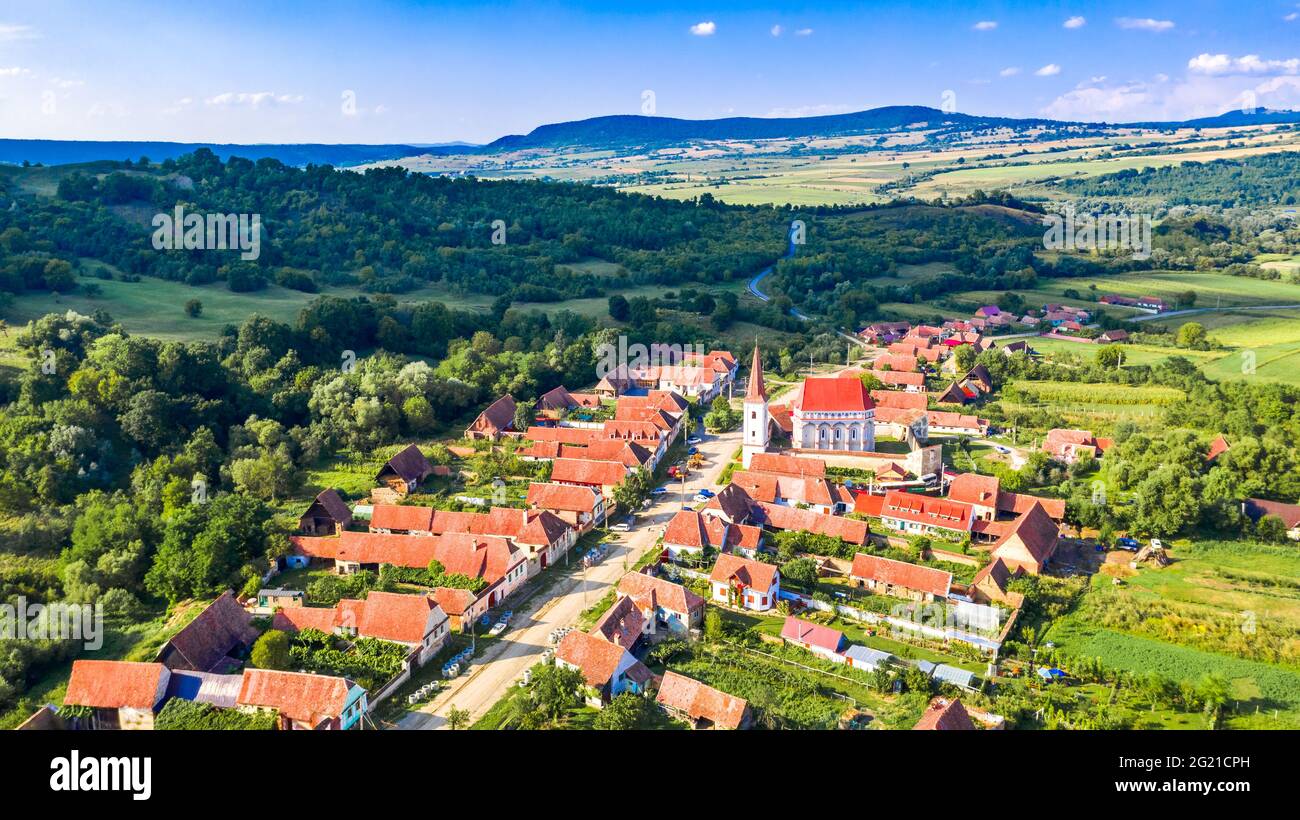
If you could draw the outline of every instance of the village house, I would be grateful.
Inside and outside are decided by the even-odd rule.
[[[692,629],[701,627],[705,606],[705,600],[682,585],[650,575],[646,572],[629,572],[620,579],[616,594],[632,601],[641,611],[646,621],[646,631],[653,639],[658,636],[686,637]]]
[[[869,525],[864,521],[819,513],[813,510],[756,501],[739,485],[729,484],[705,505],[703,512],[705,516],[718,518],[730,524],[743,524],[775,530],[807,531],[812,533],[837,537],[847,542],[862,545],[869,541]]]
[[[1127,331],[1120,329],[1103,331],[1094,341],[1099,344],[1110,343],[1119,343],[1128,341],[1129,335]]]
[[[598,708],[624,692],[636,694],[644,693],[653,676],[649,669],[622,646],[597,636],[573,630],[561,640],[556,650],[555,661],[558,666],[579,671],[588,690],[585,699],[589,705]]]
[[[615,489],[627,478],[628,470],[622,463],[613,461],[596,461],[584,459],[575,459],[559,458],[552,461],[551,483],[588,487],[599,492],[608,500],[612,501]]]
[[[618,397],[626,393],[641,390],[673,391],[706,404],[733,383],[737,368],[734,357],[727,351],[713,351],[701,357],[692,356],[689,363],[670,364],[620,365],[602,379],[595,388],[596,393],[605,397]]]
[[[870,373],[881,383],[891,388],[912,392],[923,392],[925,388],[925,376],[921,373],[874,370]]]
[[[912,729],[916,730],[974,730],[975,726],[966,710],[958,699],[935,698],[931,702],[922,717]]]
[[[727,522],[715,516],[705,515],[693,510],[684,509],[677,512],[664,529],[663,546],[674,563],[687,559],[698,559],[707,548],[720,552],[730,552],[752,558],[762,546],[762,531],[759,527]]]
[[[1064,520],[1066,502],[1061,499],[1050,499],[1024,494],[1001,491],[998,477],[971,473],[955,475],[949,483],[947,498],[952,501],[970,504],[976,521],[975,531],[980,532],[979,521],[992,522],[1004,517],[1018,517],[1026,513],[1036,503],[1040,504],[1053,520],[1059,522]],[[1001,534],[996,527],[988,531]]]
[[[825,476],[826,464],[824,460],[814,458],[772,453],[755,453],[747,469],[752,472],[813,478],[821,478]]]
[[[244,671],[242,684],[237,699],[237,707],[248,712],[271,710],[277,712],[278,728],[293,730],[345,730],[359,725],[368,708],[365,689],[343,677],[263,669],[249,669]]]
[[[780,592],[780,572],[776,566],[728,554],[720,554],[710,575],[713,602],[758,611],[766,611],[775,607]]]
[[[842,514],[850,509],[853,502],[850,493],[841,486],[821,477],[794,476],[746,470],[737,470],[732,474],[731,483],[742,488],[754,501],[789,506],[797,506],[827,515]]]
[[[558,418],[572,410],[581,408],[586,409],[599,409],[602,405],[602,400],[600,396],[593,393],[575,393],[567,390],[563,385],[548,391],[538,398],[534,410],[540,415],[550,418]],[[511,415],[512,421],[514,414],[513,409]]]
[[[843,659],[840,651],[846,641],[840,631],[791,616],[787,616],[783,624],[781,637],[785,642],[799,646],[826,659],[841,663]]]
[[[1254,498],[1248,498],[1242,505],[1242,513],[1258,525],[1259,521],[1266,516],[1273,516],[1281,519],[1286,530],[1287,536],[1292,540],[1300,540],[1300,505],[1286,503]]]
[[[1009,584],[1020,573],[1013,571],[1000,559],[994,559],[979,570],[973,578],[970,585],[971,595],[975,602],[985,604],[997,603],[1006,605],[1014,609],[1019,608],[1023,601],[1024,595],[1011,590]]]
[[[660,684],[655,700],[671,718],[685,722],[697,730],[718,729],[735,730],[749,728],[751,717],[747,702],[741,698],[730,695],[693,679],[672,671],[666,671]]]
[[[310,628],[347,637],[371,638],[401,645],[408,650],[410,662],[417,666],[423,665],[439,651],[446,641],[450,626],[448,617],[440,607],[435,597],[371,591],[364,600],[343,599],[333,608],[298,607],[277,611],[273,618],[271,628],[292,632]]]
[[[531,483],[525,500],[531,509],[548,511],[575,529],[578,534],[585,533],[605,520],[608,508],[605,496],[591,487],[551,483]]]
[[[85,707],[93,710],[89,720],[91,728],[98,729],[149,730],[153,728],[155,716],[165,701],[171,672],[163,664],[102,660],[75,660],[63,700],[65,706]]]
[[[259,590],[253,610],[253,614],[260,615],[267,615],[272,614],[278,609],[294,607],[300,607],[305,605],[305,591],[280,588],[269,588]]]
[[[448,617],[448,626],[450,630],[460,632],[469,631],[477,619],[486,614],[489,608],[487,597],[478,595],[467,589],[447,587],[436,587],[431,590],[430,594]]]
[[[435,472],[433,467],[416,445],[410,445],[395,455],[386,462],[376,476],[377,483],[393,492],[401,498],[417,490],[422,482]]]
[[[1091,431],[1054,428],[1049,431],[1041,447],[1052,459],[1067,464],[1072,464],[1085,454],[1099,459],[1112,444],[1112,440],[1094,437]]]
[[[258,630],[252,625],[252,616],[239,604],[231,591],[225,591],[193,620],[169,639],[160,649],[155,660],[172,670],[223,673],[238,669],[258,636]]]
[[[927,429],[930,434],[947,435],[962,435],[974,437],[984,437],[988,432],[988,421],[971,415],[942,411],[927,411]]]
[[[335,489],[326,489],[317,495],[313,502],[299,520],[299,532],[308,535],[329,535],[349,527],[353,517],[351,511]]]
[[[887,345],[905,336],[910,329],[910,323],[903,321],[896,322],[882,322],[871,324],[857,334],[866,342],[877,345]]]
[[[518,435],[515,427],[516,403],[511,395],[505,394],[491,404],[465,429],[464,436],[469,439],[483,439],[495,441],[512,434]]]
[[[938,569],[872,555],[857,553],[854,557],[849,576],[851,584],[880,594],[909,599],[926,603],[947,598],[951,590],[952,574]]]
[[[1015,520],[1009,532],[994,544],[991,555],[993,559],[999,559],[1013,572],[1017,570],[1036,575],[1040,574],[1055,552],[1059,539],[1059,526],[1051,518],[1040,503],[1035,502],[1026,513]]]
[[[589,633],[616,644],[633,653],[637,652],[647,633],[647,620],[643,612],[629,597],[618,597],[612,606],[603,613],[593,626]]]
[[[910,493],[892,490],[886,493],[882,506],[881,519],[883,525],[909,535],[920,535],[935,536],[946,539],[960,540],[971,532],[973,516],[971,507],[967,504]]]
[[[576,543],[577,532],[554,513],[543,510],[522,510],[513,508],[493,507],[486,513],[447,511],[408,505],[376,505],[373,510],[370,525],[370,532],[418,535],[442,535],[448,533],[467,533],[505,537],[517,548],[525,552],[529,560],[529,577],[554,563]]]

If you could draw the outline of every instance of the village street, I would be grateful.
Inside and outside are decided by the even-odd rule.
[[[638,514],[635,528],[611,541],[607,555],[596,565],[526,600],[514,613],[510,628],[498,643],[474,661],[468,674],[458,679],[417,712],[408,713],[396,724],[399,729],[446,729],[446,717],[452,706],[470,711],[471,722],[479,718],[534,664],[548,647],[548,634],[555,629],[574,624],[582,612],[600,599],[662,535],[663,529],[682,505],[683,496],[689,505],[699,489],[716,489],[717,478],[742,441],[740,430],[718,435],[702,435],[703,441],[698,447],[705,459],[704,467],[692,473],[684,482],[669,481],[667,494],[654,497],[651,507]],[[541,575],[530,583],[545,581]],[[609,523],[623,519],[621,514]]]

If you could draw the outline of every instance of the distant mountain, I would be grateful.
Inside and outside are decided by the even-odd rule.
[[[439,153],[463,153],[466,149],[464,145],[415,146],[411,145],[315,144],[227,144],[130,141],[77,141],[0,139],[0,163],[20,164],[25,161],[35,164],[56,165],[104,160],[134,160],[146,155],[152,162],[173,159],[201,148],[209,148],[224,161],[233,155],[253,160],[271,157],[293,167],[313,164],[343,167],[409,156]]]
[[[1129,125],[1151,128],[1167,128],[1172,127],[1195,128],[1217,128],[1267,124],[1283,124],[1300,123],[1300,111],[1259,109],[1250,114],[1238,110],[1230,111],[1216,116],[1193,119],[1175,123],[1161,122],[1133,123]]]

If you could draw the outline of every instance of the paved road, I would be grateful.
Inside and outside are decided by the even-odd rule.
[[[747,283],[747,288],[751,295],[764,302],[769,301],[770,297],[759,289],[759,282],[773,272],[774,266],[770,266],[760,272]],[[810,321],[811,317],[792,307],[789,314],[803,321]],[[791,240],[784,258],[790,258],[794,256],[796,251],[796,244]]]
[[[574,624],[582,612],[601,598],[658,539],[669,520],[681,507],[682,481],[670,482],[671,493],[660,496],[650,509],[639,514],[636,529],[618,536],[604,559],[585,573],[564,581],[516,606],[511,629],[499,642],[473,663],[469,674],[455,682],[417,712],[409,713],[398,722],[398,729],[446,729],[446,715],[452,706],[470,711],[472,722],[482,716],[526,670],[538,662],[547,645],[548,633],[559,627]],[[718,436],[706,435],[699,448],[707,463],[683,482],[688,503],[700,488],[717,489],[716,480],[741,441],[740,430]]]
[[[1290,304],[1286,305],[1246,306],[1218,307],[1205,307],[1131,317],[1126,321],[1140,322],[1173,318],[1208,313],[1242,311],[1258,311],[1296,309],[1300,309],[1300,304]]]

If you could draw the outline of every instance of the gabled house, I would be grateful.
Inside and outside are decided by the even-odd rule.
[[[434,473],[434,468],[416,445],[410,445],[395,455],[386,462],[376,476],[376,482],[403,497],[417,490],[422,482]]]
[[[1281,519],[1286,530],[1288,538],[1292,540],[1300,540],[1300,505],[1286,503],[1254,498],[1248,498],[1242,505],[1242,513],[1258,524],[1261,519],[1267,516],[1273,516]]]
[[[767,611],[776,605],[780,590],[780,572],[776,566],[728,554],[721,554],[718,558],[710,575],[713,602],[758,611]]]
[[[854,557],[849,576],[851,584],[877,593],[924,602],[947,599],[951,588],[952,574],[938,569],[872,555],[858,553]]]
[[[924,535],[952,539],[960,539],[972,531],[973,511],[969,505],[944,499],[933,498],[917,494],[891,490],[886,493],[882,506],[881,521],[884,526],[911,535]]]
[[[608,508],[604,495],[588,486],[570,485],[554,483],[531,483],[526,497],[527,503],[531,509],[548,511],[575,529],[579,534],[584,533],[605,520]]]
[[[273,617],[272,628],[290,632],[311,628],[348,637],[369,638],[399,644],[410,650],[409,660],[419,667],[436,654],[446,642],[450,626],[448,617],[438,604],[436,597],[429,595],[412,595],[371,591],[364,600],[343,599],[333,608],[299,607],[278,611]]]
[[[682,585],[641,572],[629,572],[621,579],[617,588],[617,594],[633,602],[642,612],[646,619],[646,630],[652,637],[661,635],[686,636],[690,630],[701,627],[705,606],[705,600]]]
[[[624,692],[639,694],[644,693],[653,676],[650,670],[621,645],[587,633],[572,631],[565,636],[556,649],[555,662],[559,666],[580,671],[587,689],[586,700],[588,704],[598,708]]]
[[[1035,502],[1028,511],[1014,522],[1009,533],[996,542],[992,551],[992,558],[1001,560],[1011,571],[1019,570],[1036,575],[1041,573],[1045,565],[1051,560],[1059,541],[1059,526],[1051,518],[1040,503]]]
[[[319,493],[313,502],[299,519],[299,532],[308,535],[330,535],[349,527],[353,519],[352,512],[335,489],[327,489]]]
[[[852,506],[852,496],[839,485],[820,477],[793,476],[742,470],[733,472],[732,483],[742,488],[754,501],[805,508],[827,515],[842,514]]]
[[[518,434],[515,428],[516,403],[511,395],[507,394],[500,397],[485,409],[466,429],[464,434],[467,439],[484,439],[495,441],[507,435]]]
[[[845,643],[844,636],[840,631],[821,625],[799,619],[793,616],[787,616],[782,627],[781,637],[784,641],[801,647],[813,653],[835,662],[844,662],[840,652]]]
[[[733,730],[749,728],[751,717],[746,700],[728,694],[690,678],[672,671],[666,671],[660,684],[655,700],[670,717],[687,723],[694,729],[724,729]]]
[[[974,730],[975,726],[959,699],[934,698],[931,702],[922,717],[912,729],[916,730]]]
[[[171,673],[164,664],[100,660],[74,660],[72,672],[63,700],[65,706],[87,707],[93,710],[89,720],[91,728],[100,729],[152,730],[155,716],[165,700]]]
[[[252,616],[236,601],[232,592],[226,591],[202,611],[198,616],[169,639],[159,650],[155,660],[173,670],[225,673],[239,668],[259,633],[252,623]]]
[[[1111,445],[1113,440],[1094,437],[1091,431],[1054,428],[1049,431],[1041,447],[1054,460],[1068,464],[1075,463],[1084,453],[1099,459]]]
[[[244,711],[274,710],[277,714],[279,728],[297,730],[345,730],[358,726],[367,709],[366,689],[345,678],[304,673],[262,669],[249,669],[244,671],[242,684],[237,699],[237,707]]]
[[[600,637],[629,651],[635,652],[645,636],[648,624],[642,611],[633,600],[627,597],[618,597],[615,602],[596,622],[591,630],[590,634]]]
[[[663,544],[673,561],[678,561],[685,557],[699,557],[706,547],[721,552],[733,552],[753,558],[762,546],[762,528],[749,525],[730,523],[716,516],[705,515],[693,510],[679,510],[664,529]]]
[[[585,459],[558,458],[552,461],[551,483],[588,487],[600,492],[606,499],[612,500],[615,490],[625,479],[628,473],[628,468],[618,461],[597,461]]]

